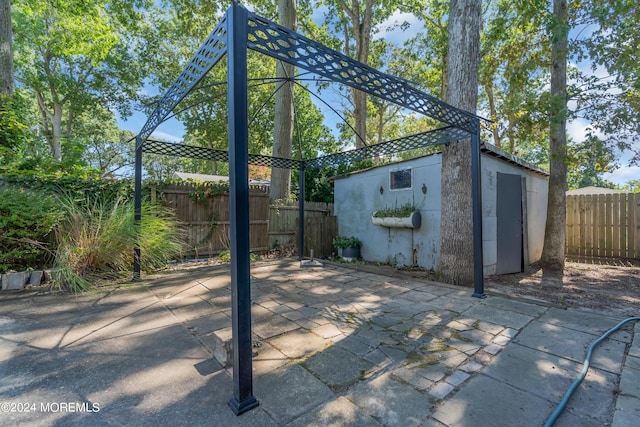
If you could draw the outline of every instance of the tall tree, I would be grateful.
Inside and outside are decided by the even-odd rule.
[[[353,57],[360,62],[368,65],[371,42],[373,25],[374,0],[365,0],[363,5],[357,0],[352,0],[350,5],[344,0],[340,1],[343,10],[351,20],[351,30],[355,43],[355,52],[351,52],[351,47],[349,44],[348,30],[345,25],[345,53]],[[356,147],[362,147],[366,143],[367,137],[367,98],[366,93],[352,88],[353,112],[355,124],[355,131],[359,137],[356,137]]]
[[[522,155],[534,147],[545,144],[548,137],[548,124],[547,115],[543,104],[538,101],[548,84],[548,73],[545,73],[549,59],[547,36],[545,31],[546,15],[540,11],[546,11],[546,2],[535,0],[517,3],[507,0],[498,0],[487,5],[483,18],[481,45],[480,85],[483,90],[481,94],[480,109],[488,112],[491,119],[491,136],[494,145],[511,153]]]
[[[473,283],[473,269],[471,171],[471,145],[467,140],[450,143],[443,147],[442,160],[442,189],[439,270],[441,280],[449,283],[468,285]],[[481,0],[451,0],[449,14],[448,35],[447,102],[456,107],[474,113],[477,107],[480,55],[480,38]]]
[[[294,84],[293,80],[295,69],[294,65],[281,61],[276,61],[276,76],[279,89],[275,96],[274,137],[272,154],[276,157],[291,158],[294,123]],[[270,196],[271,201],[281,199],[290,199],[291,175],[291,170],[273,167],[271,175]],[[278,0],[278,20],[281,25],[295,31],[297,27],[296,0]]]
[[[14,79],[14,66],[13,59],[12,36],[11,5],[11,0],[0,0],[0,95],[12,96],[15,88]]]
[[[569,55],[586,64],[577,71],[577,76],[570,71],[570,84],[568,92],[571,100],[575,101],[574,117],[586,120],[589,124],[586,130],[587,139],[619,152],[625,152],[634,164],[640,162],[640,146],[634,143],[640,134],[640,61],[638,45],[640,47],[640,4],[634,0],[586,0],[578,5],[569,3],[569,27],[576,30],[571,33],[579,35],[569,40]]]
[[[448,49],[448,29],[447,18],[449,10],[449,0],[405,0],[401,7],[403,11],[410,12],[423,23],[424,30],[417,33],[415,37],[407,41],[405,45],[410,61],[423,70],[422,75],[414,75],[412,80],[441,99],[446,101]]]
[[[129,113],[130,102],[137,97],[139,85],[144,75],[144,68],[141,60],[136,56],[145,46],[137,35],[137,31],[143,31],[145,27],[143,8],[151,4],[145,0],[45,0],[21,0],[15,6],[15,18],[16,70],[17,80],[32,91],[38,103],[42,119],[42,127],[49,143],[53,159],[59,162],[63,155],[63,139],[71,137],[77,117],[88,107],[100,105],[118,108],[122,114]]]
[[[372,41],[376,32],[380,30],[380,25],[392,15],[399,7],[399,2],[390,1],[358,0],[325,0],[330,9],[325,18],[334,25],[335,35],[340,34],[342,38],[341,45],[345,54],[367,65],[370,63],[372,52]],[[366,93],[350,88],[348,98],[350,111],[346,112],[345,117],[352,119],[348,127],[351,132],[355,131],[355,147],[363,147],[368,139],[367,126],[368,106]]]
[[[564,266],[566,212],[567,170],[567,136],[566,132],[567,110],[567,83],[568,19],[567,4],[566,0],[553,0],[553,13],[550,27],[552,48],[551,59],[551,78],[549,111],[550,117],[550,141],[549,145],[550,161],[550,172],[548,202],[544,244],[541,262],[544,266],[553,270],[563,270]]]

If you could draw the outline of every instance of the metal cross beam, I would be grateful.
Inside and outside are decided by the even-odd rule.
[[[213,160],[223,162],[229,162],[229,152],[224,150],[173,143],[154,140],[148,140],[141,146],[144,153],[156,154],[177,157],[185,157],[203,160]],[[256,154],[248,154],[248,158],[249,164],[255,165],[289,169],[299,169],[299,161],[290,159]]]
[[[305,168],[317,168],[327,166],[337,166],[341,164],[351,164],[356,161],[374,158],[379,156],[388,155],[419,148],[450,142],[469,137],[468,132],[452,127],[441,128],[373,145],[367,146],[352,150],[316,158],[305,162]]]
[[[415,88],[406,80],[383,73],[293,31],[257,15],[249,12],[248,39],[248,47],[254,50],[325,77],[329,79],[386,100],[442,122],[465,130],[470,133],[476,133],[480,117],[447,104]]]
[[[211,33],[163,97],[159,100],[156,108],[151,114],[140,132],[138,141],[142,144],[167,117],[173,110],[178,103],[198,84],[211,69],[215,65],[219,62],[227,51],[227,16],[225,15]]]
[[[324,167],[333,167],[343,164],[351,164],[356,161],[373,158],[379,156],[390,155],[406,151],[449,142],[469,137],[468,132],[452,127],[442,128],[408,136],[385,142],[339,153],[331,154],[312,159],[301,161],[305,169],[310,169]],[[153,140],[147,140],[141,149],[146,153],[165,155],[177,157],[186,157],[204,160],[213,160],[225,162],[229,162],[229,155],[228,151]],[[255,154],[248,154],[248,164],[296,170],[300,168],[300,161],[296,160]]]

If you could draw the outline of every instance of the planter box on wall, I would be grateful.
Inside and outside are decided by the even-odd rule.
[[[409,228],[413,229],[420,228],[421,224],[421,215],[419,211],[415,211],[408,217],[378,217],[372,216],[372,224],[392,228]]]

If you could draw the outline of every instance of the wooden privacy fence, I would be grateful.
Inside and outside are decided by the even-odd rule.
[[[331,257],[336,251],[333,247],[333,239],[337,236],[338,226],[337,217],[333,216],[315,217],[306,217],[305,211],[305,227],[304,234],[305,238],[304,245],[304,256],[310,257],[313,249],[313,257],[326,258]],[[295,222],[296,228],[295,238],[297,243],[298,235],[298,221],[297,218]]]
[[[305,256],[309,256],[309,249],[314,249],[314,257],[330,257],[333,251],[332,242],[337,234],[337,218],[333,216],[333,204],[317,202],[305,202]],[[298,239],[298,226],[299,210],[297,201],[289,201],[270,206],[269,219],[269,244],[271,248],[279,245],[292,243],[297,245]]]
[[[161,198],[166,205],[175,211],[177,219],[182,223],[185,232],[190,257],[207,257],[219,254],[229,248],[229,194],[225,192],[218,194],[205,194],[207,187],[193,185],[189,183],[164,185],[161,189],[152,189],[151,194],[154,199],[158,192],[162,194]],[[280,245],[293,244],[297,246],[298,238],[298,201],[293,201],[270,206],[268,187],[252,187],[249,194],[250,236],[250,247],[252,252],[265,252]],[[330,257],[333,252],[332,242],[337,234],[337,219],[333,215],[333,204],[305,202],[305,239],[306,255],[309,256],[309,249],[314,249],[314,257]]]
[[[182,223],[185,230],[187,243],[190,250],[190,256],[203,257],[215,255],[229,248],[229,229],[230,225],[229,210],[229,196],[227,192],[211,195],[205,195],[202,188],[188,184],[172,184],[164,186],[161,191],[164,202],[175,211],[178,220]],[[263,252],[269,249],[268,242],[269,193],[267,188],[261,187],[251,187],[249,194],[250,238],[250,251],[255,252]]]
[[[566,230],[566,254],[576,256],[640,259],[640,194],[626,193],[616,193],[612,194],[582,195],[567,195]]]

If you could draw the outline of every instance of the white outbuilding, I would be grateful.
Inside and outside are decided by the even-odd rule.
[[[335,177],[334,182],[334,212],[338,219],[340,235],[358,237],[362,242],[361,255],[366,261],[390,263],[396,265],[412,265],[437,270],[440,238],[441,201],[444,196],[441,191],[442,155],[437,153],[413,159],[387,164]],[[482,144],[481,171],[484,276],[520,272],[528,265],[539,260],[542,253],[547,209],[548,173],[489,144]],[[401,220],[374,218],[375,211],[388,211],[408,205],[416,212],[411,220]]]

